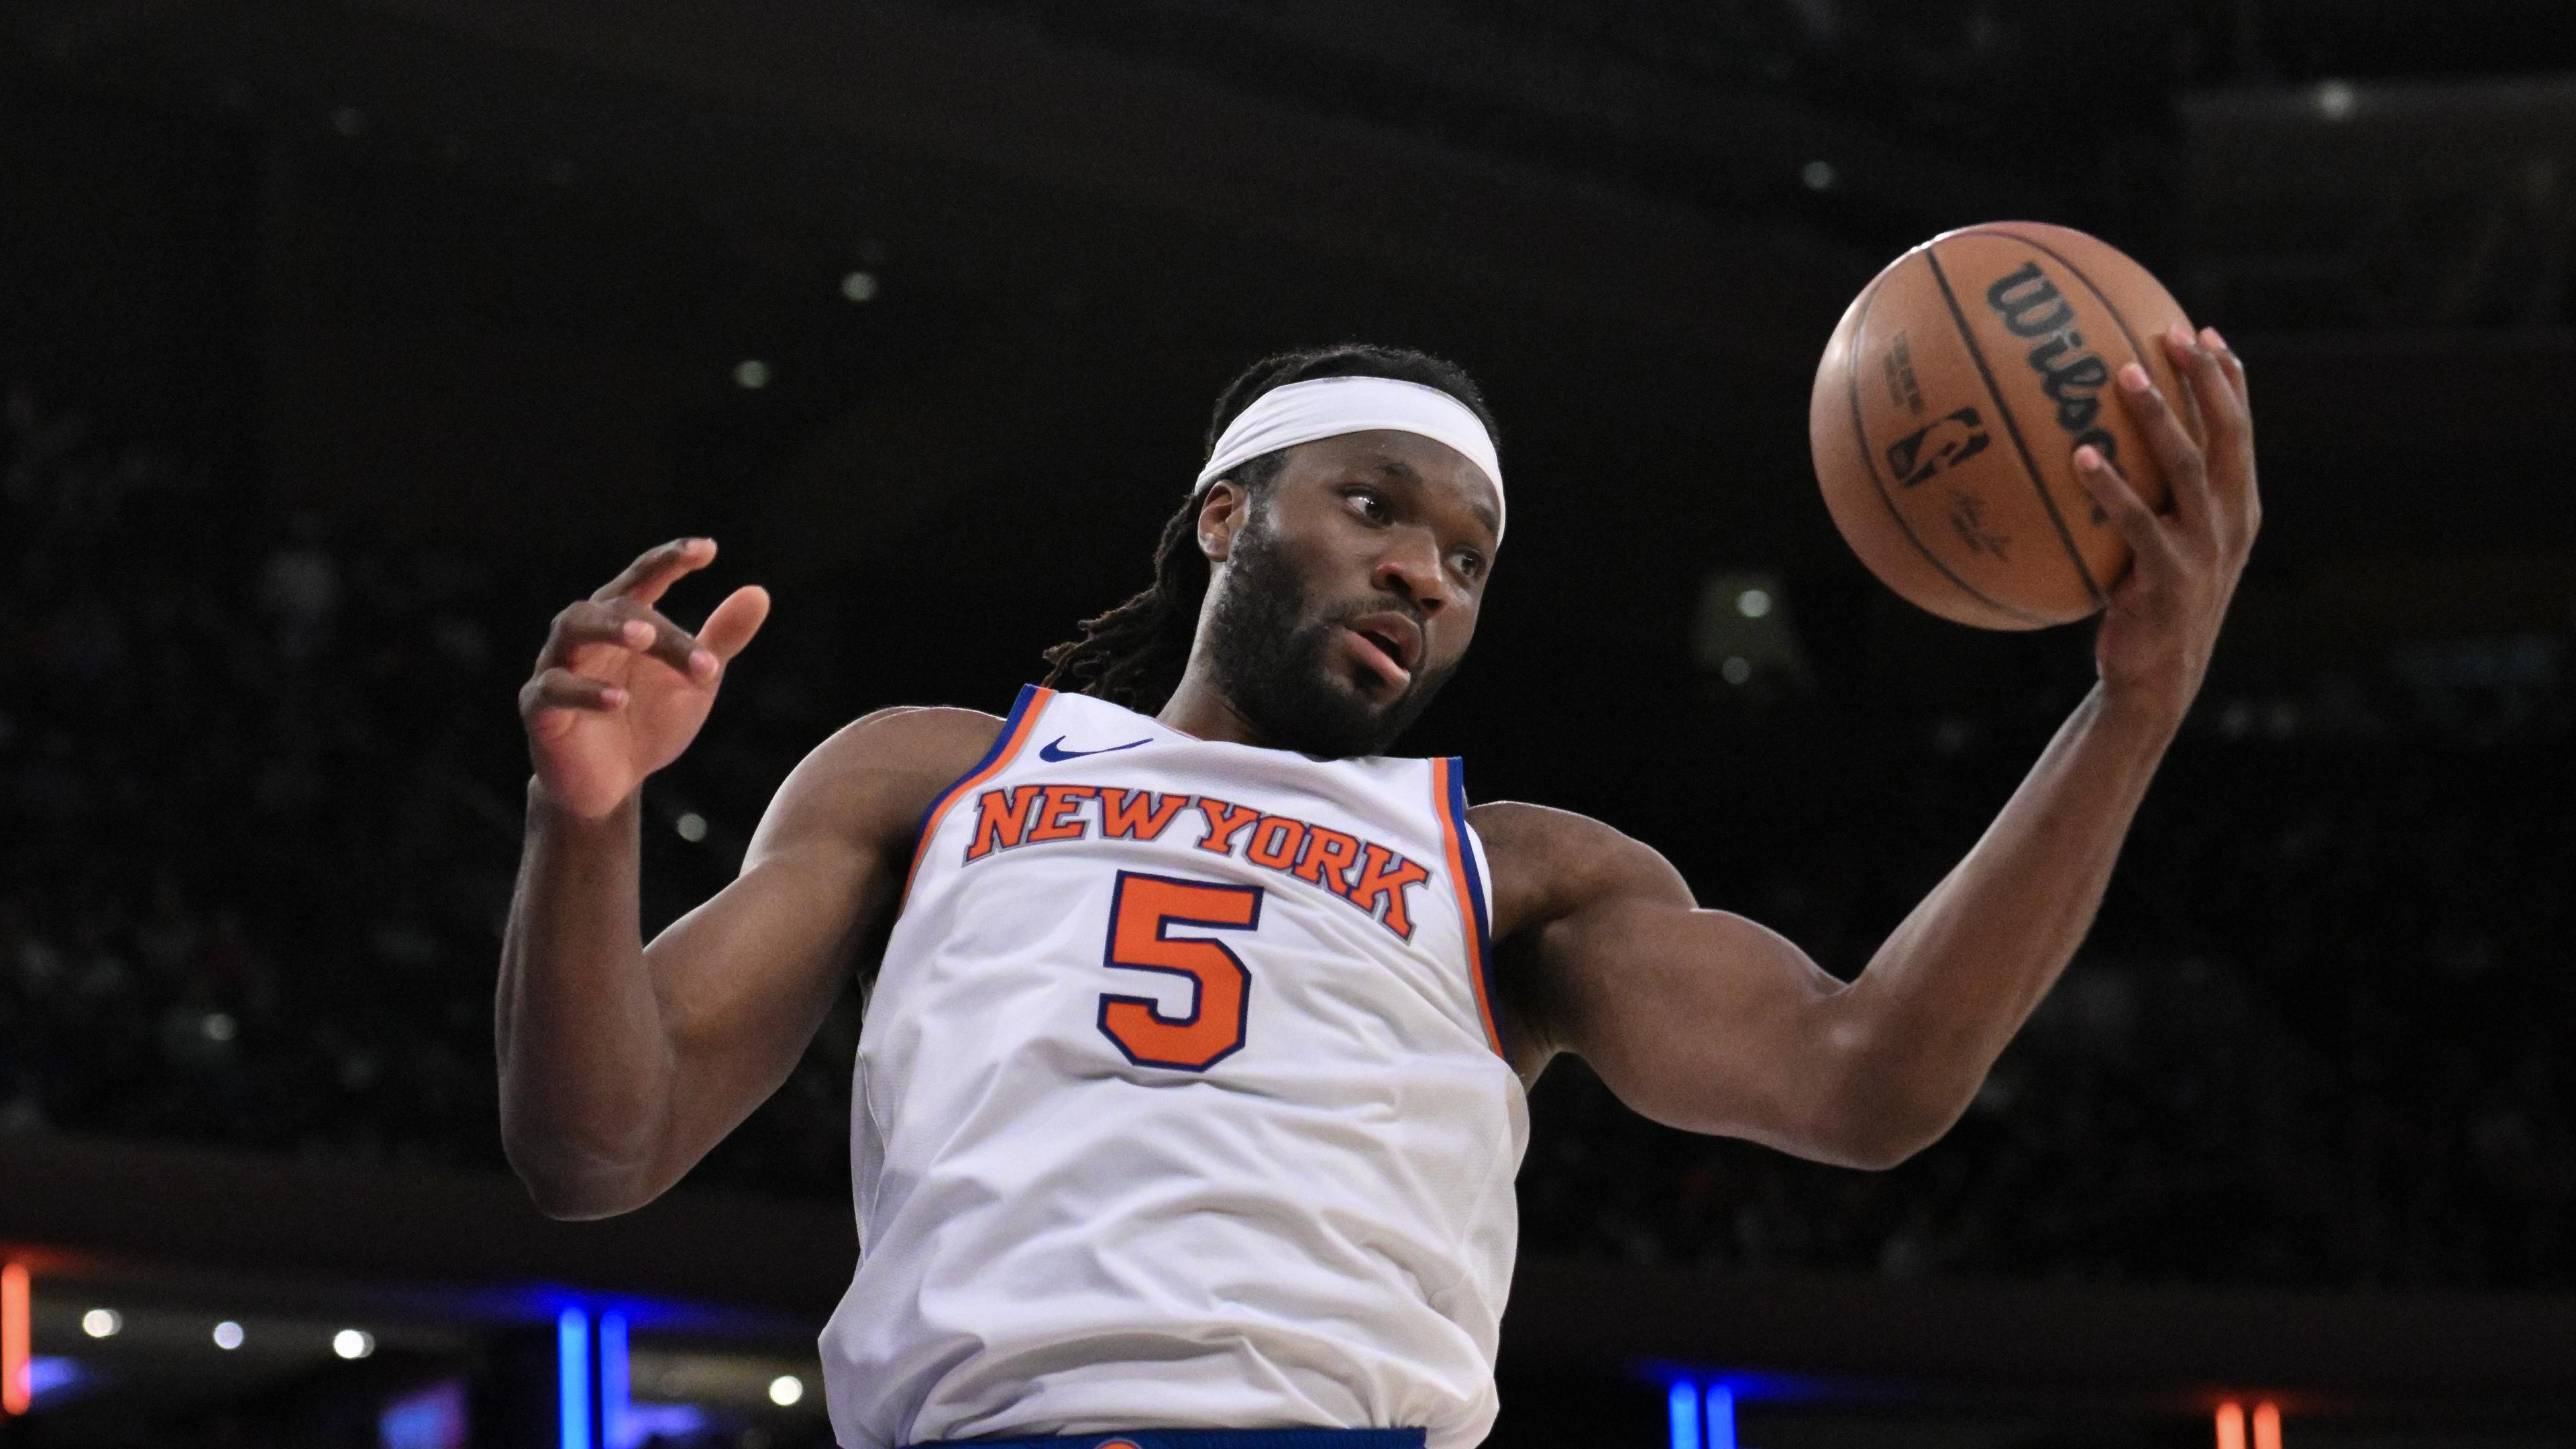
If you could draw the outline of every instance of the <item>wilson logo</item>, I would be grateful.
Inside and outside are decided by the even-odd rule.
[[[2087,347],[2083,335],[2075,329],[2076,310],[2034,260],[1997,281],[1986,291],[1986,299],[2009,333],[2035,343],[2024,360],[2040,377],[2042,390],[2055,406],[2057,421],[2076,446],[2093,445],[2108,459],[2117,462],[2116,438],[2099,424],[2100,394],[2110,381],[2110,367]]]

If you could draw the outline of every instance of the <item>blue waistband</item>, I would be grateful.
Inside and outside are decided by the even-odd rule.
[[[914,1444],[911,1449],[1423,1449],[1420,1428],[1230,1428],[1138,1428],[1125,1434],[1075,1434],[1064,1439],[944,1439],[938,1444]]]

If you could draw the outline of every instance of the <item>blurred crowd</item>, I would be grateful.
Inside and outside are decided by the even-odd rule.
[[[499,1165],[490,993],[518,850],[525,755],[510,702],[556,602],[525,598],[473,558],[339,547],[311,517],[266,508],[157,451],[97,433],[19,387],[8,391],[0,460],[0,673],[0,1131],[56,1130],[210,1140],[268,1149],[447,1164]],[[835,1019],[840,1069],[818,1057],[724,1155],[749,1180],[790,1190],[837,1191],[845,1177],[847,1024]],[[705,893],[730,873],[684,859],[656,872],[662,898]]]
[[[361,1153],[431,1151],[457,1121],[490,1115],[487,1027],[455,975],[497,889],[492,857],[508,812],[466,769],[473,698],[490,646],[459,601],[477,588],[465,571],[337,556],[310,524],[265,517],[159,453],[102,438],[18,388],[8,393],[0,514],[8,594],[0,625],[0,799],[8,821],[0,883],[0,1126],[185,1136]]]
[[[2423,651],[2394,661],[2376,698],[2222,695],[2208,701],[2156,787],[2097,933],[1948,1141],[1892,1173],[1846,1173],[1642,1123],[1575,1062],[1550,1070],[1522,1186],[1530,1251],[1775,1269],[2327,1284],[2566,1286],[2576,1280],[2576,1095],[2567,1048],[2576,1000],[2565,966],[2576,927],[2576,758],[2559,642],[2538,637]],[[0,1131],[111,1134],[461,1166],[498,1166],[490,988],[517,856],[524,752],[509,702],[557,602],[473,559],[359,548],[152,450],[101,434],[13,389],[0,425]],[[1829,870],[1794,866],[1742,885],[1741,904],[1850,970],[1923,882],[1908,843],[1972,832],[2030,755],[2023,742],[1936,723],[1906,796]],[[666,919],[728,878],[738,837],[796,753],[839,723],[788,697],[747,701],[649,806],[648,916]],[[815,1197],[843,1193],[854,993],[785,1089],[702,1168],[700,1180]]]
[[[2557,637],[2529,635],[2405,649],[2359,688],[2348,673],[2294,694],[2217,676],[2149,795],[2092,936],[1948,1139],[1891,1173],[1812,1168],[1758,1149],[1639,1125],[1581,1069],[1554,1072],[1538,1091],[1539,1132],[1522,1185],[1532,1247],[1641,1260],[1870,1271],[2321,1285],[2567,1286],[2576,1279],[2576,984],[2567,971],[2576,935],[2576,726]],[[1788,931],[1846,976],[1978,830],[2037,751],[2039,736],[1995,738],[1948,720],[1913,773],[1920,795],[1884,794],[1880,817],[1834,833],[1832,867],[1760,884],[1737,906]]]

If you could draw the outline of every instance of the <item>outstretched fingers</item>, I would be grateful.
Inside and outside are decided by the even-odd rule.
[[[642,554],[614,579],[590,596],[598,603],[624,598],[650,607],[680,578],[711,563],[716,555],[716,543],[709,538],[683,538],[666,543]]]
[[[2220,372],[2225,378],[2242,414],[2245,428],[2250,437],[2251,417],[2250,390],[2244,363],[2215,328],[2202,328],[2198,340],[2216,359]]]
[[[540,665],[568,662],[578,657],[584,649],[602,646],[635,650],[651,645],[656,634],[649,622],[624,616],[608,606],[585,601],[568,608],[555,619]]]
[[[2250,393],[2243,361],[2213,327],[2198,334],[2195,365],[2213,379],[2202,407],[2207,418],[2214,492],[2228,512],[2227,523],[2249,539],[2259,520]]]
[[[2213,453],[2236,442],[2247,429],[2247,414],[2234,382],[2219,359],[2220,348],[2209,343],[2217,335],[2213,329],[2194,336],[2183,324],[2176,324],[2167,336],[2167,351],[2179,373],[2188,380],[2195,400],[2202,433]]]
[[[552,737],[571,727],[579,713],[609,713],[625,706],[629,697],[625,689],[562,667],[552,667],[542,671],[522,687],[519,703],[522,715],[536,731]]]
[[[2090,444],[2078,448],[2074,455],[2075,472],[2079,480],[2130,545],[2137,568],[2157,574],[2172,568],[2175,562],[2175,548],[2170,524],[2149,505],[2100,449]]]
[[[2205,529],[2211,506],[2207,457],[2200,442],[2186,428],[2183,416],[2142,365],[2132,361],[2118,370],[2117,381],[2123,403],[2140,430],[2168,484],[2174,517],[2187,527]]]
[[[601,647],[647,655],[691,679],[703,682],[714,679],[721,661],[687,631],[649,607],[625,598],[608,602],[584,601],[568,607],[557,619],[539,664],[577,667],[596,658]]]
[[[721,662],[728,662],[743,650],[762,626],[770,611],[771,599],[766,590],[756,585],[746,585],[736,590],[717,606],[698,631],[697,643]]]

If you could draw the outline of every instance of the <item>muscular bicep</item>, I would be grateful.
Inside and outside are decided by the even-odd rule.
[[[677,1081],[667,1153],[675,1179],[784,1081],[867,950],[875,948],[897,909],[917,823],[931,801],[988,749],[999,722],[990,716],[962,710],[904,710],[869,716],[817,747],[780,787],[755,834],[739,877],[649,942],[644,954],[661,1006]]]
[[[1653,849],[1583,817],[1519,805],[1530,816],[1516,821],[1475,820],[1494,859],[1502,965],[1521,985],[1522,1014],[1549,1048],[1581,1055],[1625,1104],[1653,1120],[1685,1130],[1744,1137],[1805,1155],[1831,1157],[1839,1080],[1835,1009],[1844,987],[1786,938],[1740,915],[1699,907],[1679,873]]]

